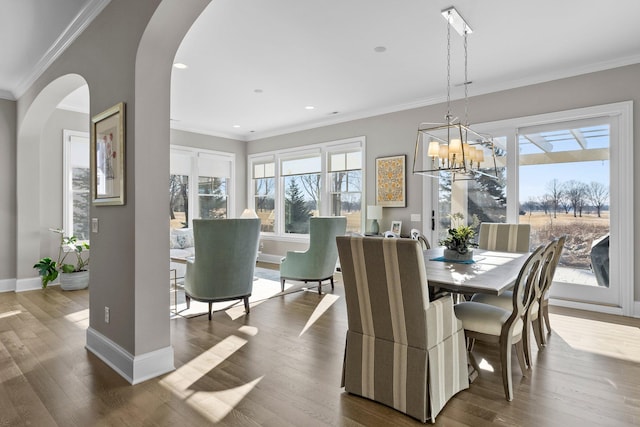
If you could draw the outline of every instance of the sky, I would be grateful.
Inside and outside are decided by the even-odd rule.
[[[562,183],[567,181],[574,180],[588,184],[594,181],[603,183],[609,188],[609,161],[599,161],[571,163],[520,166],[519,177],[520,191],[519,198],[521,203],[528,201],[531,197],[536,198],[544,194],[549,192],[547,188],[549,182],[556,178]]]

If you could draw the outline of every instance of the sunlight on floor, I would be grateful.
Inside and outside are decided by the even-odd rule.
[[[636,327],[567,316],[556,314],[550,314],[552,330],[570,346],[574,349],[632,362],[640,362],[640,328]]]
[[[6,318],[12,316],[22,313],[23,312],[19,310],[15,310],[13,311],[6,312],[4,313],[0,313],[0,319],[2,318]]]
[[[87,329],[89,326],[89,309],[85,309],[77,312],[71,313],[64,316],[65,319],[73,323],[78,327],[82,329]]]
[[[490,372],[494,372],[494,368],[493,367],[487,360],[483,358],[478,365],[482,370]]]
[[[186,403],[212,422],[218,422],[225,418],[242,399],[262,380],[262,376],[250,382],[237,387],[219,391],[211,391],[193,390],[191,387],[248,342],[244,339],[233,335],[226,338],[200,355],[171,373],[161,380],[160,384],[179,397],[184,399]],[[253,336],[258,332],[256,328],[250,328],[241,331]]]
[[[339,298],[339,296],[331,294],[325,294],[321,301],[317,306],[312,314],[301,332],[300,331],[299,337],[303,335],[322,315],[325,311],[331,307]]]

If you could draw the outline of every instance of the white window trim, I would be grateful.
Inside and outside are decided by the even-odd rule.
[[[610,219],[612,228],[616,227],[616,233],[612,233],[611,249],[617,252],[610,265],[611,279],[620,282],[620,307],[600,306],[575,302],[553,301],[568,307],[628,316],[640,316],[640,313],[634,313],[634,200],[633,173],[633,100],[615,103],[555,112],[471,125],[478,132],[493,132],[497,129],[504,129],[503,134],[508,136],[507,159],[507,174],[510,185],[507,186],[507,222],[517,221],[517,203],[512,203],[517,194],[517,184],[518,158],[514,156],[517,130],[525,127],[609,116],[613,122],[617,119],[617,143],[610,146],[611,176],[610,188],[617,190],[610,193],[610,205],[617,205],[617,211]],[[430,218],[431,206],[437,206],[437,195],[430,184],[424,186],[423,211],[424,218]]]
[[[89,132],[71,130],[63,129],[63,214],[63,223],[62,227],[65,231],[65,235],[69,236],[73,235],[73,208],[72,185],[72,180],[70,172],[71,164],[71,152],[70,145],[72,137],[84,138],[87,140],[87,144],[90,144],[90,136]],[[87,159],[88,164],[91,159]],[[89,212],[87,214],[89,217]]]
[[[198,156],[201,154],[208,156],[217,157],[231,162],[229,185],[227,189],[227,218],[236,218],[235,199],[235,194],[236,154],[234,153],[177,145],[170,145],[170,155],[173,153],[190,156],[190,166],[189,183],[190,189],[188,197],[188,201],[190,209],[193,213],[190,217],[188,227],[193,228],[192,220],[199,218],[199,211],[197,189],[198,178],[199,174],[198,169]]]
[[[284,191],[281,191],[283,177],[280,168],[281,161],[320,153],[321,159],[321,170],[323,190],[320,215],[329,215],[330,211],[328,203],[330,196],[329,188],[328,155],[333,153],[347,151],[360,148],[362,157],[362,188],[361,195],[362,199],[361,222],[364,231],[366,224],[366,184],[366,135],[344,139],[306,145],[302,146],[252,154],[247,156],[247,207],[254,209],[255,195],[253,191],[253,164],[262,162],[266,160],[272,160],[275,164],[275,198],[276,216],[274,232],[261,232],[261,238],[268,240],[299,242],[309,242],[309,234],[299,235],[282,232],[284,221],[279,208],[284,205]]]

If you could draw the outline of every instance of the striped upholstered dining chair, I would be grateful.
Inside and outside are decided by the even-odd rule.
[[[342,384],[347,392],[382,403],[422,421],[430,420],[434,422],[437,415],[453,395],[469,386],[464,336],[461,323],[455,316],[451,296],[429,301],[423,253],[419,241],[410,239],[383,239],[372,237],[337,236],[337,243],[345,291],[348,321]]]
[[[530,236],[530,224],[485,223],[480,224],[478,243],[479,248],[493,251],[516,252],[529,252]]]

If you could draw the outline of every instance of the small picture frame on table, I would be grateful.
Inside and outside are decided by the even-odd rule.
[[[391,232],[399,236],[400,236],[401,232],[402,221],[392,221],[391,226]]]

